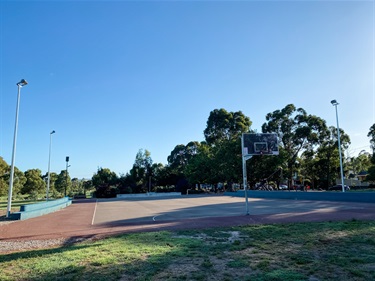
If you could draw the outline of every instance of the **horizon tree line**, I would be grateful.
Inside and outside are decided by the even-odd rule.
[[[186,191],[186,189],[204,184],[212,184],[223,183],[230,189],[233,183],[242,183],[241,134],[246,133],[258,133],[251,129],[252,121],[240,111],[234,112],[229,112],[222,108],[210,112],[204,132],[205,141],[190,141],[189,143],[176,145],[167,158],[167,164],[153,163],[150,152],[146,149],[140,149],[136,154],[134,163],[130,171],[125,174],[118,175],[107,168],[98,168],[91,180],[73,179],[63,169],[59,174],[51,173],[50,190],[51,197],[57,198],[63,195],[66,187],[69,196],[81,193],[94,187],[96,197],[112,197],[119,193],[136,193],[152,191]],[[302,108],[297,108],[292,104],[288,104],[284,108],[268,113],[261,128],[262,133],[276,133],[279,140],[279,156],[264,155],[255,157],[246,162],[247,170],[251,172],[247,178],[251,189],[258,181],[268,180],[276,185],[287,183],[290,187],[295,180],[302,179],[302,184],[308,184],[313,187],[326,189],[340,174],[338,149],[337,128],[326,124],[325,120],[317,116],[309,114]],[[361,151],[357,157],[343,157],[350,144],[350,138],[340,127],[340,140],[346,178],[355,177],[360,171],[368,171],[367,180],[375,181],[375,123],[369,130],[368,135],[373,153]],[[25,194],[35,197],[45,194],[47,174],[43,175],[39,169],[30,169],[23,173],[15,167],[14,195]],[[9,178],[9,166],[0,156],[0,197],[7,194]]]

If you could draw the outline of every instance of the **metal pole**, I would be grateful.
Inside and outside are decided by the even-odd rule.
[[[18,124],[18,116],[20,97],[20,89],[22,88],[22,84],[21,86],[19,82],[17,85],[18,87],[18,91],[16,109],[16,117],[15,122],[14,137],[13,142],[12,159],[11,163],[10,180],[8,194],[8,200],[6,217],[10,216],[11,207],[12,195],[13,186],[14,172],[15,159],[16,147],[17,134]]]
[[[66,197],[67,188],[68,182],[68,163],[69,159],[67,156],[66,161],[66,181],[64,193],[64,197]]]
[[[47,186],[46,197],[46,201],[48,201],[49,197],[50,180],[50,168],[51,152],[52,138],[52,134],[56,133],[55,132],[54,129],[50,134],[49,152],[48,171]]]
[[[241,141],[242,154],[241,152],[242,157],[243,175],[243,182],[245,195],[246,211],[246,215],[249,215],[248,197],[247,190],[247,176],[246,165],[246,161],[244,153],[244,134],[242,134]]]
[[[336,113],[337,128],[338,140],[338,147],[339,151],[340,165],[341,178],[342,192],[345,192],[344,183],[343,165],[342,160],[341,148],[340,137],[340,131],[339,127],[338,112],[337,107],[338,103],[337,103],[333,105],[335,105]]]

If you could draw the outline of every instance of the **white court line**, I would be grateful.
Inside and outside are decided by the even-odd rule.
[[[95,216],[97,207],[98,199],[96,199],[96,203],[94,211],[91,225],[95,224],[94,223]]]

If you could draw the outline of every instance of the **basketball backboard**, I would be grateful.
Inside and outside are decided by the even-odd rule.
[[[273,133],[261,133],[257,134],[251,133],[253,134],[243,134],[243,156],[252,155],[277,155],[279,154],[277,134]]]

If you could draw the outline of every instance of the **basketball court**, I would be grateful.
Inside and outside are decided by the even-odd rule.
[[[125,225],[125,224],[161,222],[190,220],[194,219],[227,217],[246,216],[245,198],[220,195],[195,196],[185,196],[158,198],[154,198],[146,197],[142,198],[120,199],[103,199],[97,200],[92,221],[92,225]],[[334,212],[353,210],[361,211],[365,209],[368,204],[351,202],[313,201],[270,199],[255,199],[249,199],[249,215],[275,215],[292,216],[305,213],[314,214],[326,214]]]
[[[87,199],[75,200],[72,205],[59,211],[38,217],[4,224],[0,224],[0,253],[17,249],[24,250],[38,247],[36,241],[51,241],[57,245],[70,244],[88,239],[95,239],[125,233],[168,230],[169,231],[218,227],[225,227],[256,224],[334,221],[343,220],[375,220],[375,204],[367,203],[273,199],[249,199],[249,215],[246,215],[245,198],[214,194],[201,196],[194,195],[173,197],[150,197],[126,199]]]

